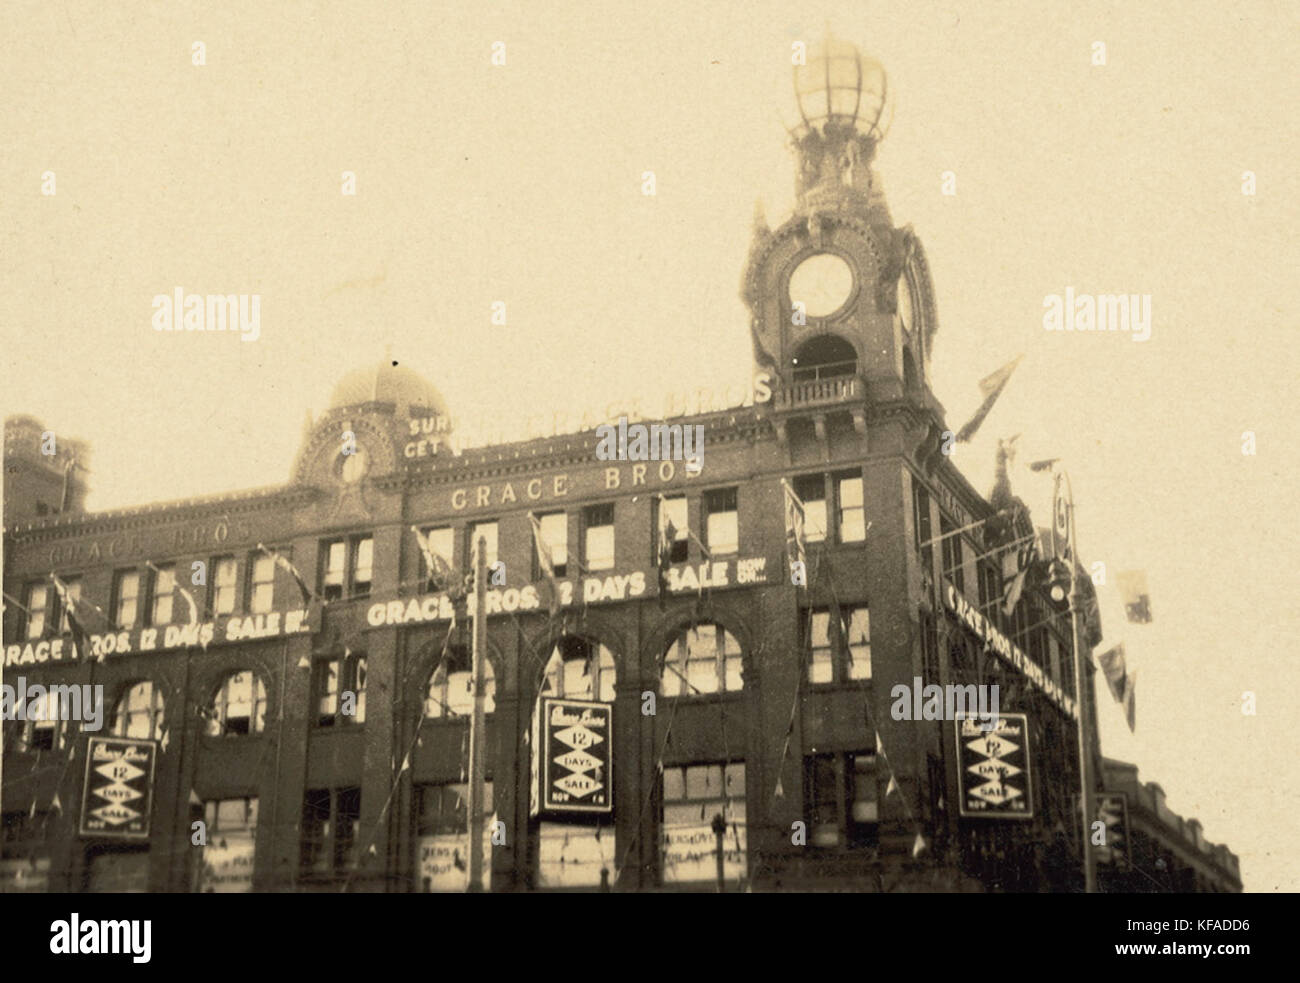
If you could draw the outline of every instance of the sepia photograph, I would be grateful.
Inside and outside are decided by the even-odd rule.
[[[1295,3],[984,1],[525,3],[12,0],[4,5],[0,258],[0,407],[4,418],[0,905],[30,920],[30,959],[96,955],[124,966],[184,958],[170,919],[211,918],[217,928],[272,916],[265,895],[339,895],[335,909],[383,924],[456,910],[448,895],[944,895],[942,921],[1013,922],[1039,934],[1068,917],[1095,925],[1079,955],[1109,967],[1146,954],[1240,966],[1255,938],[1239,898],[1300,890],[1297,663],[1277,645],[1296,636],[1297,250]],[[201,894],[254,894],[213,912]],[[648,897],[646,919],[675,911]],[[721,914],[742,901],[699,900]]]

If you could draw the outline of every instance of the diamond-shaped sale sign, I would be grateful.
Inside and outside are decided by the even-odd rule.
[[[79,831],[84,837],[142,839],[149,837],[153,774],[158,750],[155,740],[129,738],[90,737],[88,742]]]
[[[546,698],[541,713],[543,732],[539,748],[533,752],[544,756],[542,762],[545,772],[541,810],[552,812],[610,812],[612,807],[610,795],[611,773],[612,705],[603,702]]]
[[[1027,718],[1025,714],[1000,714],[989,728],[987,722],[976,717],[960,718],[955,722],[956,741],[961,765],[959,773],[960,811],[963,817],[994,818],[1033,818]]]

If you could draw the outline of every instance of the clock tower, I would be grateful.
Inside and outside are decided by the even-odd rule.
[[[882,66],[847,43],[828,39],[808,53],[807,63],[793,68],[799,123],[789,132],[797,161],[796,183],[797,201],[793,215],[774,231],[758,216],[741,292],[750,313],[756,366],[774,375],[777,410],[841,403],[851,412],[855,429],[865,434],[866,407],[903,400],[941,412],[928,387],[930,350],[936,327],[933,293],[923,251],[911,228],[894,228],[872,161],[888,127],[890,110],[886,77]],[[826,423],[824,415],[817,420],[817,432],[824,440]]]

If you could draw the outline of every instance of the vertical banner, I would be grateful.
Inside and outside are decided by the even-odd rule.
[[[1129,843],[1127,801],[1124,793],[1105,793],[1096,795],[1095,804],[1096,811],[1094,821],[1105,823],[1103,844],[1097,844],[1095,836],[1096,829],[1095,824],[1091,832],[1094,858],[1098,864],[1121,865],[1129,859]]]
[[[151,740],[127,738],[89,737],[87,748],[87,759],[80,816],[80,836],[87,837],[143,840],[149,838],[153,783],[157,743]]]
[[[959,804],[961,817],[1000,819],[1032,819],[1033,803],[1028,729],[1026,714],[1002,714],[995,719],[992,729],[985,730],[986,721],[976,716],[959,716],[955,722],[959,769]]]
[[[609,813],[612,809],[612,705],[600,702],[544,698],[543,703],[543,724],[539,753],[543,755],[541,810],[554,813],[592,812]]]

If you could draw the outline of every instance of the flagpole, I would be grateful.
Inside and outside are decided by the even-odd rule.
[[[1095,860],[1091,848],[1091,834],[1090,825],[1093,815],[1093,793],[1091,773],[1091,721],[1084,689],[1085,682],[1084,663],[1088,657],[1087,646],[1081,628],[1080,613],[1083,602],[1082,590],[1078,574],[1080,568],[1075,507],[1071,482],[1068,473],[1063,468],[1057,480],[1064,479],[1068,504],[1070,553],[1068,562],[1071,588],[1070,604],[1074,649],[1074,672],[1078,721],[1079,761],[1081,791],[1080,800],[1085,893],[1097,893]]]
[[[473,707],[470,725],[468,816],[469,854],[469,871],[468,892],[473,893],[483,892],[482,876],[484,805],[485,793],[484,674],[486,611],[486,543],[484,535],[479,535],[474,550],[475,576],[475,591],[472,633],[472,671]]]

